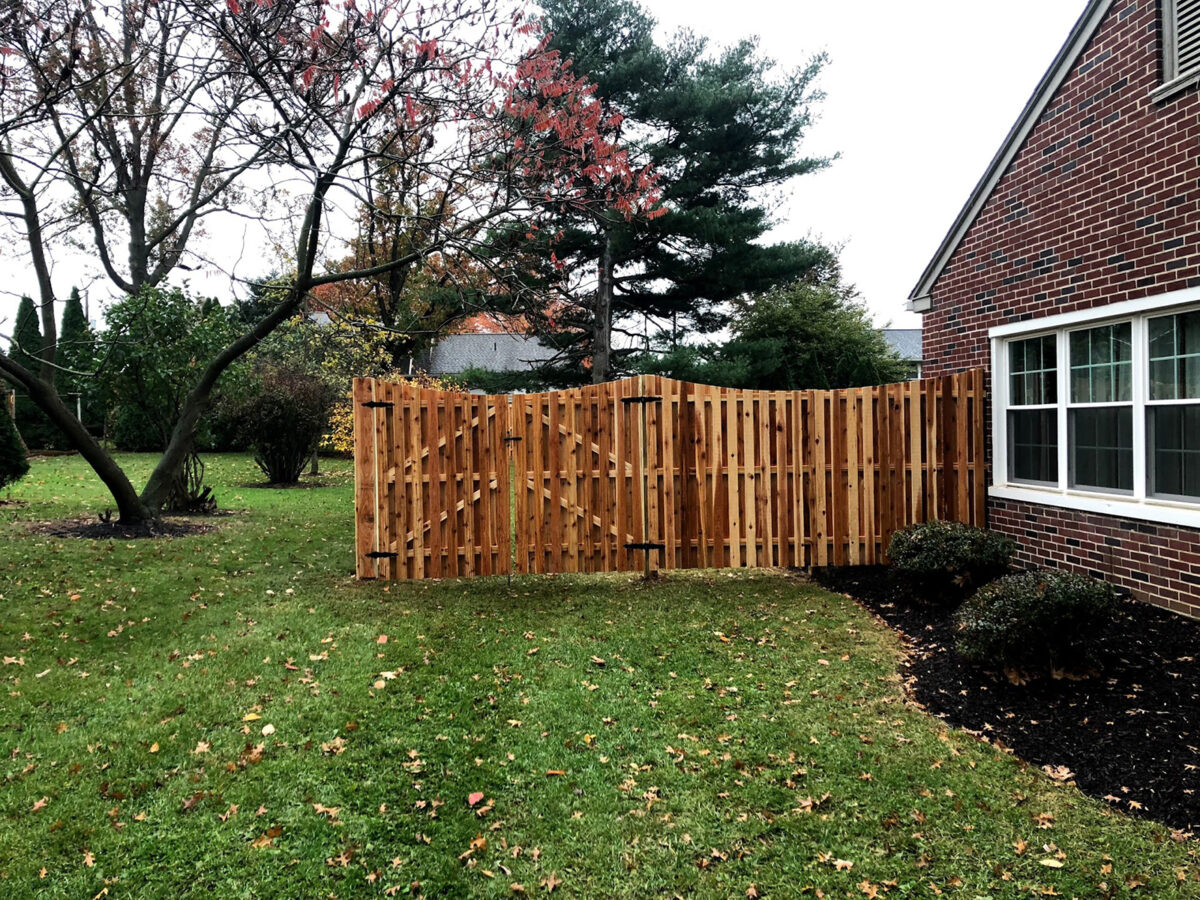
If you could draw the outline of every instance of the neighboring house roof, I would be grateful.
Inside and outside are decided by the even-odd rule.
[[[990,196],[1092,37],[1114,0],[1090,0],[1087,7],[1073,28],[1069,36],[964,206],[909,296],[910,309],[919,312],[929,308],[930,295],[934,285]]]
[[[427,354],[423,367],[429,375],[445,375],[458,374],[472,368],[477,368],[495,371],[520,371],[533,368],[536,364],[553,358],[556,352],[533,337],[519,334],[468,333],[446,335]]]
[[[889,347],[905,361],[921,361],[923,357],[922,344],[922,329],[883,329],[882,333]]]

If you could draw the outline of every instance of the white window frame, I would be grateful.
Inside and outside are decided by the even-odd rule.
[[[992,478],[989,496],[1088,512],[1200,528],[1200,502],[1149,495],[1148,479],[1147,413],[1149,396],[1149,318],[1200,310],[1200,288],[1190,288],[1162,295],[1118,302],[1106,306],[1008,324],[989,329],[992,379]],[[1069,409],[1076,405],[1070,399],[1069,333],[1119,322],[1131,322],[1133,437],[1133,491],[1120,493],[1088,488],[1070,488]],[[1007,425],[1010,387],[1008,342],[1055,334],[1057,343],[1058,485],[1009,481]]]
[[[1156,102],[1163,101],[1200,81],[1200,65],[1182,72],[1179,71],[1178,56],[1178,0],[1160,0],[1159,7],[1162,24],[1163,48],[1162,83],[1151,92],[1151,99]]]

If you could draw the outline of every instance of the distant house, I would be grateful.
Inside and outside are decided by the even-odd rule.
[[[555,351],[531,336],[512,333],[461,333],[447,335],[439,340],[420,360],[420,365],[429,375],[457,375],[473,368],[505,372],[529,370],[554,357]]]
[[[431,375],[458,375],[471,369],[480,369],[499,372],[514,372],[531,370],[554,358],[555,351],[530,334],[526,323],[522,318],[482,313],[460,322],[456,331],[441,338],[427,351],[414,361],[416,366]]]
[[[1189,615],[1200,615],[1200,143],[1200,0],[1091,0],[909,297],[910,308],[924,315],[924,366],[933,375],[976,367],[989,369],[991,398],[989,524],[1019,539],[1022,561],[1090,572],[1125,586],[1144,599]]]
[[[890,349],[898,355],[909,367],[909,376],[912,380],[921,378],[923,373],[923,363],[922,332],[921,328],[911,329],[890,329],[882,329],[882,334]]]

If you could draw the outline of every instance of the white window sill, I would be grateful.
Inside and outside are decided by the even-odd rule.
[[[1159,86],[1151,91],[1149,95],[1152,102],[1157,103],[1163,102],[1173,98],[1177,94],[1200,83],[1200,71],[1193,70]]]
[[[1007,484],[990,486],[989,497],[1069,509],[1083,512],[1106,515],[1200,529],[1200,504],[1179,503],[1156,499],[1136,500],[1054,488]]]

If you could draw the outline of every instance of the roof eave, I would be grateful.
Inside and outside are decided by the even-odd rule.
[[[933,287],[969,229],[1077,60],[1112,5],[1113,0],[1090,0],[1056,57],[1023,109],[1021,114],[960,212],[909,296],[908,308],[916,313],[930,309]]]

